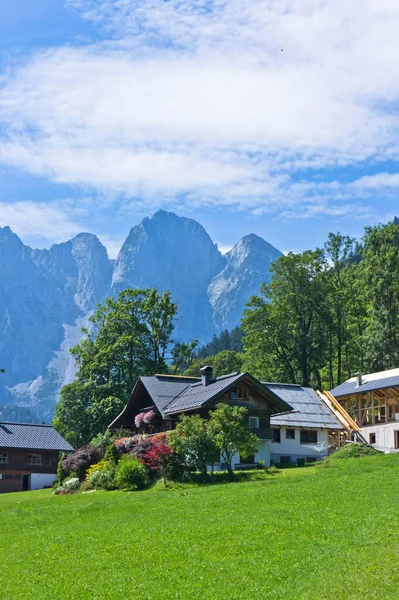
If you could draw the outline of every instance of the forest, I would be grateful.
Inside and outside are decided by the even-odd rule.
[[[259,295],[251,297],[240,325],[243,333],[241,353],[232,352],[228,346],[222,349],[226,360],[228,354],[233,367],[239,366],[262,380],[295,383],[330,389],[358,372],[372,372],[399,366],[399,219],[395,219],[387,224],[366,228],[362,240],[358,241],[339,233],[330,233],[323,248],[282,256],[273,265],[270,285],[262,285]],[[202,352],[198,359],[218,362],[220,354],[204,356]],[[188,369],[192,373],[199,360]],[[221,341],[221,336],[212,342],[217,347],[216,341]]]

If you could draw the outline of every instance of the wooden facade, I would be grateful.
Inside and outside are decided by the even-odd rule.
[[[16,448],[10,448],[2,447],[0,450],[0,493],[21,491],[30,489],[30,482],[32,474],[56,474],[59,457],[59,451],[50,450],[31,450]]]

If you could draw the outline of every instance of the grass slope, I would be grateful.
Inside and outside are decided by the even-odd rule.
[[[399,518],[398,493],[399,455],[335,460],[329,467],[288,470],[265,481],[229,484],[207,487],[184,487],[167,491],[156,489],[138,493],[98,492],[86,495],[54,496],[48,491],[0,495],[1,559],[0,593],[2,600],[59,599],[63,600],[126,599],[238,599],[390,599],[398,597],[399,565]]]

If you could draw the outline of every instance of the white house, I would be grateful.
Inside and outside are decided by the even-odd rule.
[[[343,427],[313,389],[294,384],[264,383],[267,388],[295,409],[291,412],[272,416],[270,421],[273,437],[270,450],[272,463],[286,463],[295,462],[299,459],[303,459],[307,462],[312,462],[320,460],[328,455],[330,433],[340,431]]]

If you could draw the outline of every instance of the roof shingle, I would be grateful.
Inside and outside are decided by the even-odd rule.
[[[341,424],[337,421],[332,413],[324,403],[320,399],[312,388],[303,387],[299,385],[289,384],[284,384],[264,383],[265,387],[281,398],[294,408],[294,412],[272,416],[271,419],[271,426],[276,425],[280,426],[303,427],[323,429],[342,429]]]
[[[41,425],[14,423],[0,423],[0,448],[19,448],[33,450],[74,451],[74,449],[62,436],[49,425]]]

